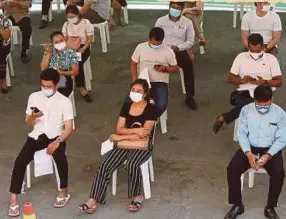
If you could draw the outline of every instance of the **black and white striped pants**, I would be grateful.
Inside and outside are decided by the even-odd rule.
[[[146,161],[147,161],[152,154],[152,150],[127,150],[119,149],[116,147],[110,151],[105,158],[102,163],[97,174],[94,178],[93,184],[91,189],[90,198],[94,199],[97,203],[105,203],[106,199],[107,191],[107,187],[110,181],[113,172],[121,165],[126,161],[126,169],[128,173],[128,198],[132,198],[143,194],[142,183],[142,179],[140,166]]]

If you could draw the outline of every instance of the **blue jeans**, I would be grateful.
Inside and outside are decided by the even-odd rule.
[[[151,82],[151,90],[150,95],[152,99],[153,99],[155,103],[156,111],[158,118],[163,114],[167,107],[168,103],[168,84],[163,82]]]

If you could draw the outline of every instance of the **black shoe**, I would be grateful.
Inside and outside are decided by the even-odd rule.
[[[28,53],[22,53],[21,56],[21,61],[25,64],[27,64],[30,60],[27,54]]]
[[[237,206],[239,205],[233,205],[233,206],[230,210],[225,216],[224,219],[236,219],[237,217],[238,216],[244,213],[244,207],[243,205]]]
[[[48,25],[48,21],[44,20],[41,20],[40,23],[39,29],[43,29],[47,27]]]
[[[219,120],[220,115],[216,120],[213,126],[213,131],[216,135],[218,133],[224,124],[224,121]]]
[[[1,91],[3,94],[7,94],[8,92],[8,88],[4,89],[2,87]]]
[[[274,208],[265,208],[264,210],[264,214],[266,218],[273,219],[280,219],[280,218],[277,214]]]
[[[185,102],[188,107],[193,110],[196,110],[198,106],[194,98],[195,97],[189,97],[191,98],[186,98]]]

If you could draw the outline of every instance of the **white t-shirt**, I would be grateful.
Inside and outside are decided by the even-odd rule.
[[[262,35],[263,36],[264,44],[268,44],[270,40],[271,42],[272,36],[272,32],[275,31],[282,31],[282,26],[280,18],[278,14],[272,11],[270,11],[263,17],[261,17],[257,16],[256,11],[251,11],[247,13],[246,13],[243,17],[241,25],[241,30],[244,30],[249,31],[250,34],[254,33],[258,33]]]
[[[81,44],[85,44],[87,40],[87,36],[93,36],[94,34],[94,29],[92,25],[88,19],[81,19],[81,20],[78,24],[74,24],[69,22],[68,21],[64,23],[62,30],[62,32],[64,36],[75,37],[80,37],[81,41]]]
[[[43,116],[36,119],[36,123],[34,127],[32,132],[28,133],[29,137],[33,138],[37,140],[39,135],[44,134],[50,139],[56,138],[58,136],[63,132],[64,128],[64,122],[69,120],[73,120],[74,116],[73,115],[73,110],[72,105],[69,99],[61,94],[57,91],[53,96],[49,98],[44,95],[42,91],[32,93],[29,97],[26,112],[27,115],[31,115],[32,113],[31,107],[36,107],[43,112]]]
[[[235,59],[231,68],[230,73],[240,76],[242,78],[246,75],[248,75],[254,78],[261,77],[265,80],[271,80],[273,77],[282,75],[281,71],[280,66],[276,57],[271,54],[267,53],[264,53],[261,59],[255,60],[250,56],[249,52],[243,52],[238,55]],[[251,96],[253,96],[253,93],[254,89],[258,86],[248,83],[246,84],[241,84],[237,90],[249,90]],[[272,89],[275,90],[275,88]]]
[[[152,82],[160,82],[169,83],[169,73],[167,72],[159,72],[154,69],[154,65],[175,66],[177,65],[177,63],[175,55],[173,51],[170,47],[163,45],[159,49],[155,50],[150,47],[148,42],[146,42],[138,45],[135,50],[132,56],[132,60],[137,63],[138,63],[138,74],[146,68],[148,68],[149,75],[151,83]]]

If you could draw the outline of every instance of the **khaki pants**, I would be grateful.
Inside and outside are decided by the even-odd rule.
[[[196,36],[196,37],[204,33],[203,32],[203,31],[201,27],[201,24],[203,20],[203,16],[202,14],[196,15],[197,14],[193,14],[187,13],[189,14],[185,14],[184,16],[191,20],[193,24]]]

